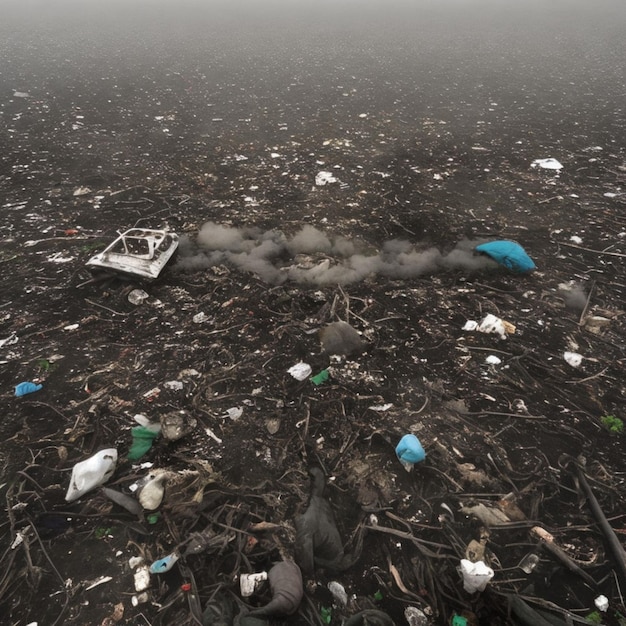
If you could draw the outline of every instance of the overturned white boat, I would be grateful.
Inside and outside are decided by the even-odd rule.
[[[132,228],[123,233],[101,252],[93,256],[87,261],[86,266],[94,273],[117,274],[151,280],[156,279],[173,256],[178,247],[178,235],[166,230]]]

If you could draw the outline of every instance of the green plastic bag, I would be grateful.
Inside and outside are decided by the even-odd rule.
[[[160,434],[143,426],[132,427],[131,433],[132,432],[133,441],[128,456],[129,461],[136,460],[142,457],[151,447],[155,438]]]
[[[314,376],[310,378],[311,382],[316,385],[319,385],[323,383],[329,379],[330,374],[328,370],[324,369]]]

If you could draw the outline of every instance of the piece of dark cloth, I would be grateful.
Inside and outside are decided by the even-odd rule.
[[[301,570],[297,564],[291,561],[281,561],[273,566],[268,573],[268,578],[272,595],[272,599],[266,606],[250,611],[248,615],[255,616],[286,616],[295,613],[298,609],[304,593]]]
[[[296,518],[295,523],[296,530],[295,549],[296,561],[304,573],[308,575],[313,573],[316,566],[338,571],[344,568],[344,552],[342,543],[330,504],[323,496],[325,485],[324,473],[318,468],[311,468],[310,473],[312,479],[311,494],[308,507],[304,513]]]

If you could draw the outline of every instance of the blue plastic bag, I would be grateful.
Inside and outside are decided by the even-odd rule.
[[[156,561],[152,563],[149,569],[150,573],[155,574],[165,573],[170,570],[179,559],[179,555],[177,553],[173,553]]]
[[[36,384],[32,382],[22,382],[15,386],[15,396],[19,397],[38,391],[44,386],[40,384]]]
[[[412,465],[424,461],[426,454],[418,438],[412,434],[407,434],[402,437],[395,450],[398,458],[404,465]]]
[[[498,263],[512,271],[518,273],[525,273],[536,269],[536,265],[521,246],[513,241],[504,240],[500,240],[482,244],[475,247],[475,251],[486,254]]]

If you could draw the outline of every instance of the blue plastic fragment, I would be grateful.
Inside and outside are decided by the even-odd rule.
[[[173,566],[179,559],[179,554],[173,553],[156,561],[152,563],[149,569],[150,573],[155,574],[164,573],[170,570]]]
[[[512,271],[518,273],[525,273],[536,269],[536,265],[521,246],[513,241],[505,240],[499,240],[482,244],[475,247],[475,251],[484,253],[500,264]]]
[[[43,388],[43,384],[36,384],[32,382],[22,382],[15,386],[15,396],[20,397],[37,391]]]
[[[402,437],[396,448],[396,454],[401,462],[413,464],[418,463],[424,460],[426,456],[426,454],[418,438],[412,434],[407,434]]]

